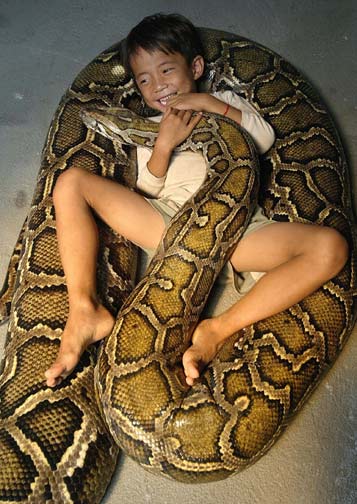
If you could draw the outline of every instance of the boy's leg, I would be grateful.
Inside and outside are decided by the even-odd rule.
[[[56,214],[56,221],[59,249],[67,285],[69,301],[69,316],[61,338],[60,350],[55,363],[46,371],[47,385],[52,386],[57,384],[73,370],[85,348],[91,343],[107,336],[112,330],[114,320],[110,313],[98,302],[96,284],[96,264],[98,244],[97,228],[91,208],[113,229],[134,243],[147,248],[155,248],[158,244],[165,228],[163,217],[140,195],[112,181],[92,174],[81,169],[72,168],[61,175],[56,185],[53,196]]]
[[[193,334],[192,345],[184,354],[183,361],[187,383],[192,385],[200,370],[211,360],[227,338],[243,328],[255,322],[266,318],[292,306],[316,290],[340,271],[346,262],[348,255],[348,247],[344,238],[335,230],[327,227],[294,223],[276,223],[253,232],[239,242],[230,259],[235,270],[242,272],[249,271],[266,272],[246,295],[218,317],[205,320],[198,324]]]

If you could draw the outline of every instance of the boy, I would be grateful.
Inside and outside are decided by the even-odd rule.
[[[138,148],[138,189],[145,193],[145,197],[118,184],[77,168],[70,168],[59,177],[53,195],[56,214],[58,242],[62,262],[66,277],[69,300],[69,317],[62,336],[59,353],[55,362],[45,373],[48,386],[55,386],[73,370],[85,348],[90,344],[103,338],[111,332],[114,322],[113,318],[98,300],[96,290],[96,260],[98,244],[97,232],[92,210],[116,231],[143,248],[155,250],[171,217],[202,183],[205,176],[205,167],[202,156],[197,153],[174,153],[174,148],[187,138],[200,119],[200,112],[214,112],[228,117],[245,127],[253,138],[260,153],[266,152],[274,140],[273,130],[246,101],[230,92],[212,95],[197,92],[197,81],[203,74],[204,64],[200,42],[196,30],[188,20],[179,15],[155,15],[145,19],[131,31],[127,39],[127,62],[142,96],[148,106],[162,113],[159,134],[153,150]],[[230,264],[236,272],[261,272],[260,277],[250,290],[229,309],[217,317],[200,322],[193,333],[192,344],[183,355],[183,363],[187,384],[192,385],[203,367],[209,363],[227,338],[246,326],[288,308],[314,291],[340,271],[346,262],[348,254],[347,243],[337,231],[326,227],[293,223],[279,223],[270,221],[263,216],[258,207],[244,235],[230,258]]]

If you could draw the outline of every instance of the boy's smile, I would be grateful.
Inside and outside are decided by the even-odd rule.
[[[196,92],[196,80],[202,75],[203,69],[203,59],[200,55],[195,58],[190,67],[182,54],[176,52],[167,54],[160,50],[155,50],[148,52],[140,47],[139,50],[130,58],[130,63],[135,79],[137,85],[145,101],[148,106],[161,112],[165,111],[169,98],[180,93],[187,93]]]

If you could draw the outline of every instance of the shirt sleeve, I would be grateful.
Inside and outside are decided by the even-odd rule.
[[[136,187],[141,191],[151,197],[157,198],[161,190],[163,189],[167,175],[167,173],[162,177],[157,177],[151,173],[147,165],[147,164],[151,157],[152,153],[152,149],[150,148],[138,146],[137,149],[137,156],[138,174],[136,183]],[[162,115],[156,116],[149,118],[154,122],[160,122],[162,118]]]
[[[258,150],[259,154],[263,154],[268,151],[275,141],[275,134],[273,129],[270,125],[249,102],[232,91],[227,90],[214,93],[214,96],[237,109],[241,110],[242,114],[241,126],[250,134]]]
[[[139,173],[137,180],[137,188],[150,196],[157,197],[164,186],[166,175],[162,177],[156,177],[150,172],[148,168],[147,163],[145,163]]]

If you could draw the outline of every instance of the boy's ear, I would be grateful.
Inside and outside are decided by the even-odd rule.
[[[197,55],[193,60],[191,66],[193,74],[194,80],[195,80],[199,79],[202,75],[204,70],[204,60],[202,56],[201,55]]]

